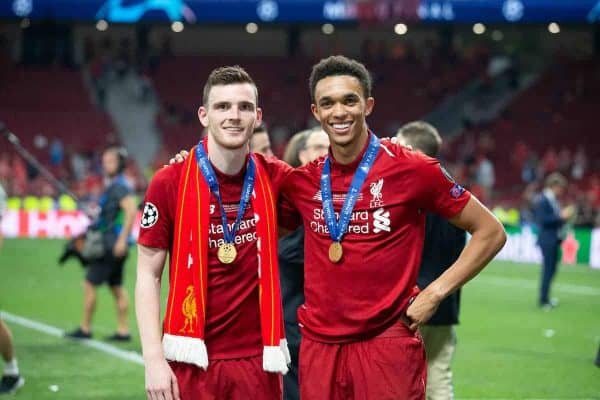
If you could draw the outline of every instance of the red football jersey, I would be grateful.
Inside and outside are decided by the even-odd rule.
[[[290,230],[303,222],[305,229],[305,304],[299,308],[298,319],[302,328],[302,333],[313,340],[333,343],[353,341],[375,336],[393,324],[407,308],[410,297],[414,295],[424,238],[426,211],[436,212],[448,218],[460,212],[471,196],[443,170],[437,160],[385,141],[380,146],[378,154],[368,174],[355,205],[347,232],[342,238],[343,258],[339,263],[332,263],[328,257],[328,249],[332,243],[322,209],[320,179],[324,158],[319,159],[294,171],[283,185],[279,219],[281,224]],[[366,144],[364,150],[352,164],[340,165],[331,156],[331,179],[333,202],[337,219],[357,167],[366,149]]]
[[[262,354],[262,349],[258,289],[258,266],[256,242],[257,236],[252,203],[249,202],[239,226],[235,240],[238,256],[232,264],[226,265],[218,261],[217,254],[218,246],[224,242],[220,207],[215,196],[211,195],[210,212],[208,278],[207,320],[205,330],[205,338],[209,359],[228,359],[254,356]],[[145,246],[169,250],[172,259],[178,185],[183,163],[162,168],[155,176],[148,187],[144,202],[153,204],[157,212],[157,217],[142,224],[138,242]],[[234,224],[237,215],[245,169],[233,176],[221,173],[213,166],[218,179],[222,199],[229,224]],[[282,181],[292,168],[278,160],[256,155],[257,162],[261,163],[270,176],[275,196],[277,196]],[[171,267],[169,281],[173,279]]]

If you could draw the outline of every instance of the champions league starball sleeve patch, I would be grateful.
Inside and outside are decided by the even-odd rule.
[[[449,172],[440,164],[439,167],[441,171],[444,176],[449,182],[454,183],[454,184],[450,190],[450,194],[454,199],[458,199],[465,191],[465,190],[462,186],[458,184]]]
[[[158,220],[159,216],[158,210],[156,206],[150,202],[146,202],[143,213],[140,225],[141,225],[141,228],[149,228],[156,224]]]
[[[457,183],[456,182],[450,190],[450,194],[454,199],[458,199],[465,191],[465,190],[462,186]]]

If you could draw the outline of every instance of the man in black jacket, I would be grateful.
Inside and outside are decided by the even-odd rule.
[[[428,368],[428,376],[426,394],[427,400],[447,400],[453,398],[452,374],[450,364],[455,350],[456,338],[454,327],[458,322],[460,294],[460,289],[446,298],[440,305],[437,311],[425,325],[421,326],[421,331],[426,349]],[[456,227],[439,215],[429,213],[426,217],[426,230],[422,258],[417,282],[420,289],[424,288],[437,278],[457,260],[466,243],[466,232]],[[417,121],[405,125],[399,130],[397,136],[400,143],[404,145],[409,145],[433,158],[438,155],[442,142],[441,137],[433,126],[425,122]],[[444,170],[445,174],[450,181],[454,179]]]
[[[291,364],[288,372],[284,377],[284,400],[299,400],[298,375],[298,357],[301,338],[296,314],[298,307],[304,303],[304,229],[302,226],[293,232],[279,239],[279,259],[282,296],[284,311],[285,330],[291,357]],[[319,128],[299,132],[292,137],[287,146],[283,159],[294,168],[298,167],[328,153],[329,139],[326,133]]]

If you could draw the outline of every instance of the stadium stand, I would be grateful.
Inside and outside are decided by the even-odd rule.
[[[172,151],[190,143],[190,138],[197,138],[199,128],[195,112],[201,102],[203,80],[197,77],[207,76],[212,69],[220,65],[241,64],[253,76],[260,90],[260,100],[265,119],[271,127],[285,127],[289,134],[304,128],[313,121],[309,107],[308,76],[314,60],[310,58],[248,57],[214,57],[180,56],[163,58],[153,76],[153,82],[165,109],[157,122],[163,131],[166,147]],[[485,64],[480,57],[470,57],[451,62],[440,57],[428,62],[429,68],[423,68],[422,63],[413,59],[403,60],[389,59],[367,62],[374,75],[374,94],[378,105],[370,120],[370,127],[380,135],[392,135],[402,123],[421,117],[438,104],[446,95],[451,94],[483,71]]]
[[[105,138],[113,129],[110,119],[94,107],[79,72],[63,67],[33,67],[13,66],[5,69],[0,77],[0,117],[10,129],[18,132],[24,145],[33,148],[34,135],[43,135],[50,140],[58,138],[72,145],[76,150],[83,151],[94,149],[105,144]]]

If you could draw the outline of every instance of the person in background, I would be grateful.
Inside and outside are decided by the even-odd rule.
[[[4,321],[0,319],[0,354],[4,362],[4,370],[0,382],[0,395],[5,395],[14,393],[17,390],[24,385],[25,381],[21,375],[19,370],[12,337],[12,333]],[[1,226],[2,216],[6,206],[6,201],[7,197],[2,185],[0,183],[0,224]],[[0,229],[0,249],[1,251],[3,239],[2,232]]]
[[[304,302],[304,228],[300,227],[291,233],[280,238],[279,243],[279,257],[281,288],[284,313],[285,330],[291,357],[291,362],[288,373],[284,377],[284,400],[296,400],[300,399],[298,379],[298,360],[301,336],[297,318],[297,310]],[[290,140],[285,150],[283,160],[294,168],[304,165],[327,154],[329,143],[329,139],[326,133],[320,127],[296,133]]]
[[[128,295],[126,290],[123,286],[124,265],[128,254],[129,237],[137,209],[134,197],[131,189],[123,174],[127,160],[127,155],[125,149],[113,145],[106,148],[102,154],[102,167],[105,178],[105,190],[100,199],[100,215],[91,228],[102,233],[103,254],[99,258],[88,261],[84,283],[84,299],[82,320],[79,327],[65,336],[72,339],[88,339],[92,337],[92,319],[95,312],[97,293],[97,288],[105,282],[109,285],[114,298],[117,311],[117,328],[115,333],[106,339],[116,341],[127,341],[131,340],[128,324]]]
[[[4,362],[4,369],[0,383],[0,395],[7,395],[15,392],[24,385],[25,380],[21,375],[19,370],[13,342],[12,334],[10,330],[3,320],[0,319],[0,353]]]
[[[454,398],[452,379],[451,362],[455,351],[456,341],[456,333],[454,327],[458,322],[460,299],[460,288],[441,302],[437,310],[432,316],[420,329],[424,341],[427,358],[427,377],[426,396],[427,400],[445,400]],[[419,288],[424,289],[457,260],[466,243],[466,232],[450,223],[438,214],[432,213],[426,213],[425,238],[417,282]],[[400,128],[397,135],[400,144],[409,145],[414,149],[434,158],[438,156],[442,144],[442,140],[436,128],[424,121],[416,121],[407,124]]]
[[[557,269],[559,248],[561,243],[565,237],[564,224],[575,215],[575,208],[572,206],[562,207],[559,200],[564,193],[567,186],[567,180],[562,174],[555,172],[547,176],[545,180],[544,189],[542,193],[534,200],[534,220],[538,228],[538,245],[541,250],[543,259],[539,297],[539,306],[545,310],[550,310],[558,305],[558,300],[550,297],[550,288]]]
[[[262,123],[253,129],[253,133],[250,139],[250,151],[256,153],[262,154],[267,157],[271,157],[274,155],[272,149],[270,140],[268,132],[264,123]]]
[[[1,227],[2,218],[7,206],[7,195],[0,181],[0,225]],[[1,228],[0,230],[0,249],[2,248],[3,242],[3,236]]]

